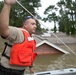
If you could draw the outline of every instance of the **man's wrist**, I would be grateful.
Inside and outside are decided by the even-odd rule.
[[[4,6],[7,7],[11,7],[13,5],[5,3],[4,2]]]

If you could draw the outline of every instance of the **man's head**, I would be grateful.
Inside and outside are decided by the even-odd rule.
[[[30,35],[34,33],[35,33],[37,27],[36,25],[36,21],[33,17],[29,16],[28,16],[24,19],[23,24],[23,28],[27,30],[30,34]]]

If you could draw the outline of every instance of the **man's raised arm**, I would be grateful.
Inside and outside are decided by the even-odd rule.
[[[13,0],[4,0],[4,5],[1,12],[0,13],[0,35],[4,36],[2,37],[7,37],[9,34],[9,20],[10,12],[12,4],[13,4],[17,1]]]

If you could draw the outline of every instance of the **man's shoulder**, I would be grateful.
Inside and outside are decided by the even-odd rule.
[[[22,42],[24,40],[24,36],[23,33],[20,28],[11,26],[9,26],[10,34],[9,35],[9,39],[11,39],[12,41],[12,39],[17,43],[18,42]]]

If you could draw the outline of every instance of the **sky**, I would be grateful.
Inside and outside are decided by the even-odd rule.
[[[36,10],[38,14],[42,17],[44,17],[44,14],[43,13],[46,8],[50,5],[56,5],[57,2],[61,0],[41,0],[41,3],[42,7],[39,7],[39,10]],[[42,25],[41,26],[42,28],[46,28],[44,27],[51,29],[54,27],[54,23],[52,22],[49,23],[49,22],[44,23],[43,21],[40,21]],[[4,1],[2,0],[0,0],[0,1]],[[58,25],[57,26],[58,28]]]

